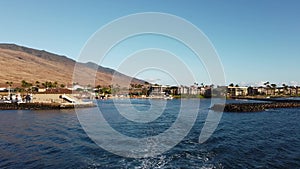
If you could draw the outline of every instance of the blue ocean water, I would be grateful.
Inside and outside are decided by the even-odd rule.
[[[37,111],[27,110],[10,110],[0,111],[0,168],[256,168],[300,168],[300,109],[271,109],[265,112],[247,113],[224,113],[216,130],[210,138],[203,144],[198,143],[199,136],[207,115],[211,100],[203,99],[200,104],[200,108],[195,124],[186,137],[178,144],[168,151],[155,157],[143,158],[127,158],[113,154],[99,147],[85,132],[81,126],[74,110],[41,110]],[[99,101],[99,109],[115,130],[131,137],[145,137],[159,134],[171,127],[177,117],[180,104],[180,100],[167,100],[165,111],[154,121],[146,124],[140,123],[134,123],[121,116],[116,109],[112,100]],[[131,100],[131,104],[138,110],[150,110],[151,100]],[[85,109],[86,114],[95,112],[95,108]],[[192,104],[198,100],[186,100]]]

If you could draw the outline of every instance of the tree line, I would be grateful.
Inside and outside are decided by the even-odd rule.
[[[28,92],[32,91],[34,87],[38,88],[42,87],[50,89],[53,88],[59,88],[57,87],[64,88],[65,86],[65,84],[58,84],[58,82],[57,81],[51,82],[52,81],[47,81],[40,83],[42,82],[36,81],[35,83],[27,82],[26,80],[22,80],[21,82],[21,86],[16,87],[15,90],[15,91],[20,92]],[[7,81],[6,83],[9,87],[10,89],[14,83],[10,81]]]

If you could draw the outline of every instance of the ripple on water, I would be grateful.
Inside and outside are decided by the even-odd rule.
[[[255,113],[224,113],[219,125],[214,134],[210,137],[208,141],[202,144],[198,144],[198,138],[205,120],[210,102],[203,99],[198,118],[195,125],[187,136],[176,146],[163,154],[156,157],[136,159],[120,157],[106,151],[96,145],[85,133],[78,121],[76,113],[70,110],[28,111],[0,111],[0,168],[135,168],[139,169],[148,168],[300,168],[300,127],[299,123],[300,119],[299,109],[283,109],[269,110],[265,112]],[[171,126],[177,116],[174,110],[180,105],[173,106],[168,103],[178,104],[175,100],[167,103],[171,106],[170,111],[165,112],[161,118],[154,123],[148,123],[147,126],[139,125],[131,126],[131,122],[123,123],[122,119],[113,119],[116,112],[111,108],[112,102],[108,101],[104,101],[99,104],[106,111],[108,119],[112,118],[112,124],[121,132],[126,132],[130,135],[134,136],[139,135],[143,137],[154,135],[163,131]],[[144,105],[143,101],[135,100],[132,103],[138,107]]]

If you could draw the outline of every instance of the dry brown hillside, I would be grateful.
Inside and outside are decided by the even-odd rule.
[[[111,85],[111,81],[113,74],[114,76],[115,71],[111,69],[102,67],[97,65],[93,63],[77,63],[73,60],[66,57],[54,54],[41,50],[37,50],[12,44],[0,44],[0,87],[5,85],[6,81],[13,82],[15,86],[20,84],[22,80],[24,80],[33,84],[37,81],[41,82],[49,81],[54,82],[58,82],[58,84],[62,84],[69,85],[75,83],[78,83],[82,85],[99,85],[104,86]],[[131,80],[131,77],[126,76],[120,73],[116,72],[118,78],[119,78],[118,82],[120,86],[126,85],[121,83]],[[74,69],[75,64],[77,65],[76,74],[78,80],[75,82],[72,80]],[[92,81],[86,80],[85,76],[90,76],[96,74],[95,83]],[[132,81],[130,82],[138,84],[143,84],[146,82],[138,79],[132,79]]]

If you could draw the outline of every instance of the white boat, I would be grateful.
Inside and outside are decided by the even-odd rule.
[[[173,99],[172,95],[168,95],[170,96],[164,96],[164,99],[167,100],[172,100]]]

